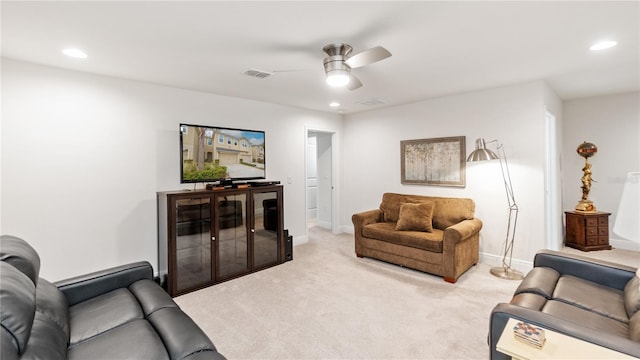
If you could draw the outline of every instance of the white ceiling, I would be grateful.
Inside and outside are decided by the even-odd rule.
[[[538,2],[400,2],[396,1],[310,2],[232,1],[60,2],[1,1],[2,56],[47,65],[188,89],[324,111],[351,113],[452,94],[536,80],[545,80],[563,100],[568,99],[640,90],[640,1]],[[322,46],[334,42],[352,44],[355,53],[377,45],[384,46],[394,55],[390,58],[353,71],[365,86],[355,91],[331,88],[324,81]],[[590,44],[603,39],[615,39],[619,46],[597,53],[588,51]],[[250,68],[262,70],[301,70],[277,73],[262,80],[242,74]],[[71,46],[82,48],[90,56],[83,60],[69,58],[60,53],[62,49]],[[358,103],[373,99],[384,101],[382,105],[367,106]],[[342,103],[338,110],[328,108],[332,100]]]

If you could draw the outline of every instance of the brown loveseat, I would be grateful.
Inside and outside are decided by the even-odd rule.
[[[482,227],[482,222],[474,217],[475,205],[472,199],[439,197],[384,193],[380,208],[352,215],[355,232],[355,252],[358,257],[369,257],[442,276],[446,282],[454,283],[467,270],[478,262],[479,254],[479,232]]]

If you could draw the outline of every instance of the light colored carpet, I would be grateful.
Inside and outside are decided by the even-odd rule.
[[[315,228],[310,230],[309,243],[294,247],[294,260],[272,268],[178,297],[176,301],[185,312],[190,315],[215,343],[220,352],[232,360],[237,359],[488,359],[487,337],[490,311],[498,302],[508,302],[519,282],[499,279],[490,275],[488,265],[480,264],[472,268],[454,284],[445,283],[442,278],[370,259],[359,259],[354,255],[353,234],[334,235],[324,230]]]
[[[563,247],[561,251],[586,257],[589,257],[610,262],[631,266],[636,268],[640,267],[640,252],[622,249],[601,250],[584,252],[580,250],[568,247]]]

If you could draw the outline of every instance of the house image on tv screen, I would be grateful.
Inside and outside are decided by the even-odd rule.
[[[181,125],[180,129],[182,138],[182,181],[213,181],[223,179],[253,179],[265,177],[265,163],[264,132],[258,131],[242,130],[185,125]]]

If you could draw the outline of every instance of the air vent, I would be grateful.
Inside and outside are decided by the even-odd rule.
[[[376,106],[385,104],[385,102],[383,100],[375,98],[373,98],[359,102],[356,103],[367,106]]]
[[[265,78],[273,74],[273,73],[268,72],[260,70],[254,69],[250,69],[244,72],[246,73],[243,74],[250,76],[260,78]]]

